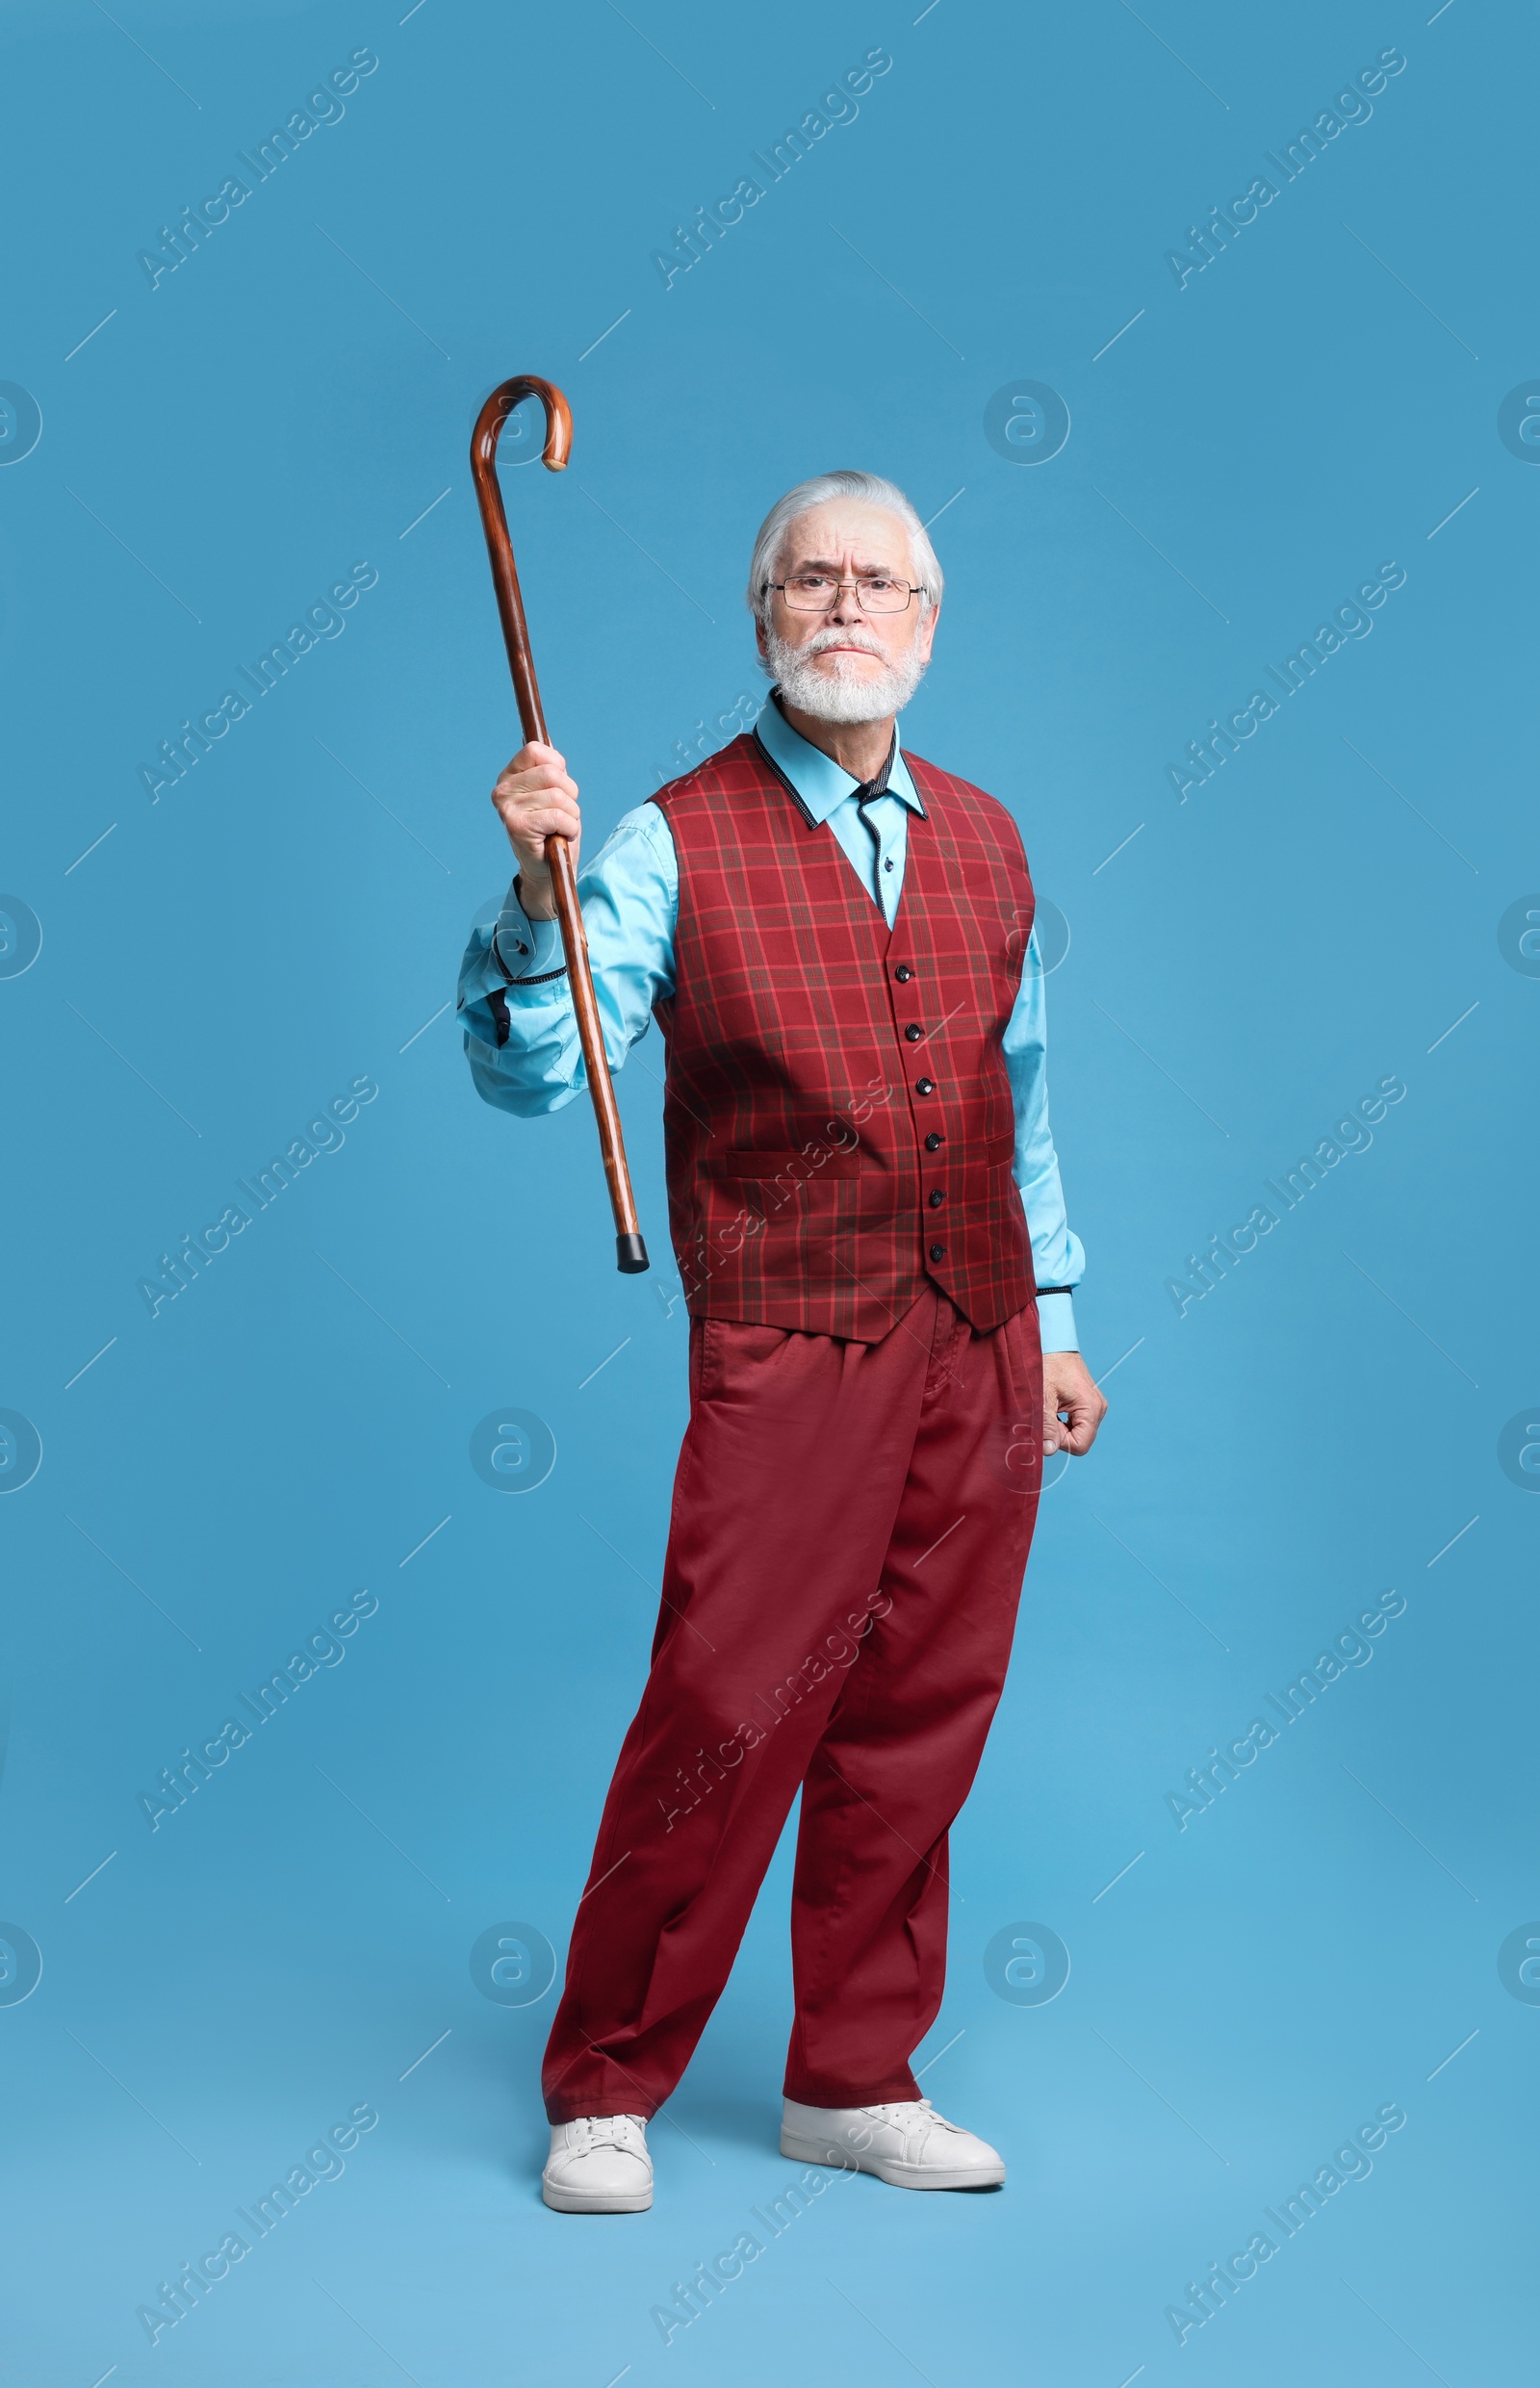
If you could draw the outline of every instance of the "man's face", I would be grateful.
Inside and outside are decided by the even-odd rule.
[[[923,667],[929,661],[938,608],[923,614],[916,595],[902,613],[869,614],[862,612],[853,586],[838,590],[823,613],[789,608],[780,588],[769,592],[769,631],[784,650],[811,649],[801,669],[819,682],[878,683],[904,665]],[[912,585],[915,578],[907,527],[888,510],[853,500],[834,500],[797,516],[788,530],[775,573],[777,581],[815,572],[844,582],[881,575]],[[765,624],[757,630],[760,654],[769,654]]]

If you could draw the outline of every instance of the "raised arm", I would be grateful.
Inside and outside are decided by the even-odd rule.
[[[485,1100],[519,1116],[531,1117],[558,1109],[586,1089],[585,1073],[545,862],[545,839],[554,834],[580,837],[578,792],[556,750],[536,744],[525,747],[499,778],[493,797],[519,869],[496,924],[474,928],[460,970],[459,1012],[474,1084]],[[654,1002],[673,989],[673,940],[678,899],[678,867],[668,825],[654,806],[645,804],[624,816],[599,854],[578,875],[585,931],[610,1069],[618,1072],[630,1046],[646,1034]]]

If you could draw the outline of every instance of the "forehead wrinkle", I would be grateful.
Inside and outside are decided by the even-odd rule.
[[[804,574],[820,572],[837,576],[840,570],[839,559],[811,557],[795,559],[797,573]],[[893,578],[894,568],[890,562],[865,562],[853,564],[853,573],[856,578]]]
[[[854,536],[844,544],[851,546],[869,537],[876,537],[877,526],[870,518],[873,513],[880,514],[882,527],[886,528],[895,544],[902,545],[907,554],[912,546],[908,525],[885,509],[861,509],[869,516],[864,526],[850,526]],[[786,526],[783,538],[783,550],[789,550],[816,536],[823,542],[848,526],[824,520],[815,535],[809,526],[812,514],[826,512],[825,507],[816,507],[795,517]]]

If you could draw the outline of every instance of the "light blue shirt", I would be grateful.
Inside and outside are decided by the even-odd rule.
[[[484,1099],[522,1117],[556,1111],[586,1089],[586,1077],[556,922],[528,920],[511,887],[498,921],[474,928],[459,976],[459,1009],[474,1083]],[[580,870],[579,886],[590,963],[612,1073],[652,1024],[653,1005],[673,993],[680,867],[667,819],[649,801],[624,815],[600,852]],[[903,884],[909,813],[925,810],[896,740],[886,791],[860,809],[854,798],[860,783],[792,729],[772,699],[756,724],[760,738],[816,823],[830,829],[891,928]],[[1019,992],[1002,1042],[1016,1117],[1014,1176],[1021,1191],[1039,1285],[1070,1289],[1081,1281],[1085,1254],[1068,1227],[1048,1116],[1042,969],[1035,934],[1028,946]],[[1039,1297],[1043,1350],[1078,1348],[1071,1297],[1065,1290]],[[500,1046],[490,998],[505,997],[509,1035]]]

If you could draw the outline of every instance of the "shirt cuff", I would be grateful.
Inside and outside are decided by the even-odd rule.
[[[1079,1345],[1074,1317],[1072,1296],[1066,1292],[1057,1292],[1040,1296],[1038,1302],[1040,1347],[1043,1353],[1078,1350]]]
[[[492,952],[509,987],[542,979],[550,980],[564,969],[564,955],[559,925],[555,919],[530,920],[522,908],[514,887],[510,887],[493,936]]]

